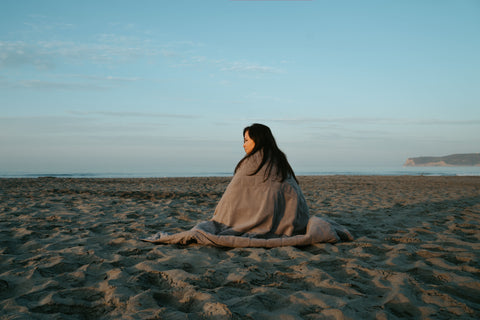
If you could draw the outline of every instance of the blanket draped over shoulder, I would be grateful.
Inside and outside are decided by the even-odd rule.
[[[309,217],[308,206],[299,186],[293,177],[289,177],[282,182],[274,170],[267,180],[265,164],[256,175],[251,175],[257,168],[261,160],[261,153],[257,152],[243,162],[235,174],[218,204],[214,214],[211,220],[201,222],[190,230],[173,234],[162,232],[141,240],[154,243],[175,244],[183,244],[196,243],[208,245],[230,247],[263,247],[300,246],[323,242],[334,243],[340,240],[348,241],[354,239],[346,228],[332,221],[316,217]]]

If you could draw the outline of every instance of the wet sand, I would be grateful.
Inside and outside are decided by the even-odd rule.
[[[74,179],[52,178],[24,179],[0,179],[0,319],[404,319],[480,319],[480,177],[362,176],[311,176],[299,178],[312,215],[328,217],[347,227],[356,238],[353,242],[267,249],[259,248],[220,248],[195,245],[152,245],[138,240],[159,231],[182,231],[210,218],[230,178]]]

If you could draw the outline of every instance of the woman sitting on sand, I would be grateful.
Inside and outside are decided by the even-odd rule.
[[[306,227],[309,220],[308,206],[301,191],[294,173],[285,155],[278,147],[270,129],[266,126],[261,124],[254,124],[243,129],[245,157],[236,165],[234,177],[225,192],[216,209],[212,220],[226,226],[226,229],[219,234],[242,234],[247,233],[252,236],[273,237],[288,236],[305,233]]]
[[[285,155],[278,147],[270,129],[266,126],[261,124],[253,124],[243,130],[245,155],[236,166],[234,175],[224,194],[218,204],[211,220],[199,223],[191,230],[174,234],[159,232],[153,236],[142,240],[157,243],[180,243],[185,244],[194,242],[219,246],[238,247],[272,247],[292,245],[307,245],[320,242],[336,242],[340,240],[354,240],[345,228],[332,221],[316,217],[309,218],[309,210],[294,173]]]

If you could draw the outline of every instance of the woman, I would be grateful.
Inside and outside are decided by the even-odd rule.
[[[236,165],[235,174],[218,205],[212,220],[231,228],[221,232],[221,234],[247,234],[251,236],[261,236],[265,237],[288,236],[305,233],[306,227],[309,219],[308,208],[304,197],[300,189],[295,175],[284,154],[278,147],[270,129],[266,126],[261,124],[254,124],[244,129],[244,148],[247,155]]]
[[[244,129],[244,147],[246,154],[237,165],[233,177],[224,194],[218,204],[211,220],[199,223],[191,230],[174,234],[159,232],[153,236],[142,240],[155,243],[176,243],[187,244],[193,242],[218,246],[237,247],[272,247],[298,245],[306,245],[322,242],[336,242],[340,240],[354,240],[347,229],[331,221],[316,217],[309,218],[309,210],[294,173],[284,153],[279,149],[269,128],[261,124],[254,124]]]

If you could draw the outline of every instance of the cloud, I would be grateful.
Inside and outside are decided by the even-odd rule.
[[[86,43],[67,41],[40,41],[28,43],[23,41],[0,41],[0,68],[16,68],[24,66],[33,66],[39,69],[53,69],[57,64],[66,63],[73,63],[78,64],[87,63],[104,64],[125,63],[146,57],[153,56],[173,57],[180,55],[174,51],[153,43],[147,40],[111,35],[99,37],[93,42]]]
[[[194,116],[170,114],[155,114],[128,112],[69,112],[69,115],[57,116],[12,116],[0,117],[0,146],[40,145],[50,145],[60,143],[70,144],[75,141],[81,144],[102,143],[113,141],[120,146],[127,142],[144,144],[148,143],[153,146],[159,143],[168,143],[181,140],[190,141],[201,139],[199,135],[192,135],[191,130],[192,124],[188,120]]]
[[[131,30],[128,34],[101,32],[86,40],[76,41],[63,37],[65,30],[77,30],[79,26],[65,23],[61,21],[53,21],[44,15],[29,15],[29,21],[24,23],[28,30],[21,30],[17,32],[18,39],[31,39],[24,41],[0,41],[0,68],[9,68],[32,67],[43,70],[52,70],[64,64],[75,65],[93,64],[112,65],[131,63],[146,58],[163,57],[172,67],[188,67],[209,66],[223,72],[228,72],[250,74],[274,74],[283,73],[283,70],[271,65],[246,60],[238,61],[226,59],[214,59],[204,55],[199,51],[207,45],[194,41],[181,39],[164,43],[160,43],[154,35],[138,29],[136,25],[125,23],[109,23],[110,27],[116,30]],[[36,83],[48,87],[58,87],[58,84]],[[33,86],[36,84],[27,84]]]
[[[39,69],[52,69],[54,65],[53,59],[48,50],[46,50],[34,45],[28,44],[22,41],[8,42],[0,41],[0,68],[8,67],[11,68],[16,68],[28,65],[33,66]]]
[[[111,76],[81,75],[70,75],[70,77],[79,78],[97,81],[108,82],[134,82],[142,80],[141,78],[137,77],[127,77]]]
[[[355,117],[347,118],[349,117],[341,118],[317,118],[313,117],[309,118],[305,117],[306,118],[284,118],[264,119],[261,121],[267,121],[274,122],[297,125],[320,123],[331,124],[335,123],[338,124],[347,124],[370,125],[480,125],[480,119],[460,120],[423,119],[393,118],[369,118]]]
[[[70,115],[58,116],[12,116],[0,117],[0,145],[6,153],[7,147],[14,153],[24,150],[51,148],[59,148],[63,150],[73,150],[78,146],[82,146],[94,153],[96,148],[101,147],[122,150],[124,155],[128,156],[129,152],[124,151],[128,147],[142,147],[146,150],[154,150],[158,153],[175,157],[178,152],[191,155],[192,150],[201,150],[208,153],[210,149],[216,148],[229,150],[237,146],[236,140],[229,138],[228,134],[220,135],[212,135],[205,132],[192,129],[192,126],[198,125],[186,120],[196,116],[188,116],[177,114],[155,114],[128,112],[70,112]],[[172,118],[179,118],[181,121],[172,121]],[[125,117],[125,120],[111,117]],[[168,147],[168,152],[161,153],[162,147],[164,152]],[[151,117],[159,117],[160,121]],[[104,114],[108,117],[100,117]]]
[[[75,63],[89,62],[96,63],[125,63],[145,56],[159,54],[153,50],[126,42],[124,43],[85,43],[63,42],[43,42],[38,44],[39,48],[44,50],[48,50],[51,55],[59,57]]]
[[[68,111],[69,114],[80,116],[87,116],[98,115],[102,116],[125,117],[131,117],[164,118],[190,119],[197,119],[201,117],[197,115],[174,114],[164,113],[157,113],[135,112],[129,112],[95,111],[88,111],[84,112],[71,110],[73,111]]]
[[[246,61],[230,61],[226,59],[211,59],[206,56],[202,55],[188,55],[187,53],[179,54],[177,53],[176,57],[182,57],[181,61],[176,62],[171,66],[178,67],[191,67],[201,65],[207,66],[211,66],[223,72],[249,73],[260,74],[278,74],[285,72],[281,69],[274,67]]]
[[[23,23],[29,30],[29,32],[39,33],[43,33],[48,32],[50,33],[55,30],[69,30],[75,27],[73,24],[69,23],[61,22],[57,21],[53,21],[48,17],[44,15],[36,14],[31,14],[27,16],[29,17],[29,21]]]
[[[411,125],[412,124],[421,125],[479,125],[480,123],[480,119],[462,120],[449,120],[429,119],[431,120],[425,119],[427,120],[410,120]]]
[[[18,88],[41,89],[64,90],[108,90],[123,84],[144,80],[142,78],[136,77],[103,76],[75,74],[57,74],[46,77],[46,79],[27,79],[14,81],[5,77],[0,77],[0,88]]]
[[[206,46],[190,41],[178,41],[160,44],[150,38],[146,38],[103,33],[95,36],[88,42],[57,40],[47,40],[31,42],[19,41],[0,41],[0,68],[15,68],[31,66],[41,70],[51,70],[62,64],[74,64],[79,65],[88,63],[99,64],[124,64],[150,57],[162,57],[168,60],[172,67],[192,67],[202,65],[211,66],[223,72],[228,72],[258,74],[275,74],[284,73],[282,69],[273,66],[247,61],[230,61],[226,59],[213,59],[193,51],[192,49]]]
[[[111,86],[89,83],[83,83],[77,82],[73,83],[63,82],[48,81],[42,80],[26,80],[15,82],[0,80],[0,87],[17,88],[43,89],[68,90],[106,90],[111,88]]]
[[[271,73],[273,74],[282,73],[282,70],[279,69],[274,67],[266,66],[248,62],[233,62],[229,63],[227,62],[221,67],[221,71],[245,72],[266,73]]]
[[[279,104],[291,104],[295,102],[296,101],[289,99],[284,98],[286,97],[274,96],[267,95],[256,93],[258,92],[253,92],[251,93],[246,95],[245,98],[251,100],[270,101],[272,101]]]

